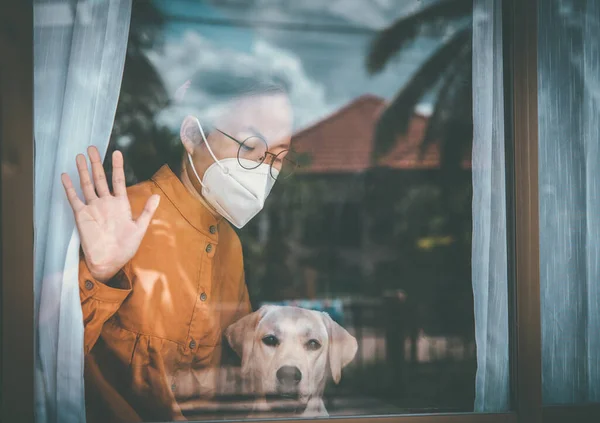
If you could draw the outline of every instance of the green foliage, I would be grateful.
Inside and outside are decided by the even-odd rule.
[[[434,25],[449,29],[459,27],[441,46],[415,73],[411,79],[396,95],[382,114],[375,128],[373,158],[376,159],[390,150],[399,135],[406,133],[410,119],[416,105],[426,93],[437,89],[437,99],[434,106],[434,111],[428,123],[429,127],[421,146],[423,152],[430,143],[437,141],[441,148],[442,169],[450,175],[458,168],[472,140],[472,40],[472,0],[441,0],[415,13],[400,19],[380,32],[373,41],[366,62],[367,71],[374,74],[380,72],[394,55],[402,55],[408,44],[422,34],[423,30]]]
[[[104,164],[108,180],[111,181],[112,168],[111,161],[112,152],[117,149],[124,153],[127,184],[131,185],[150,177],[167,158],[172,156],[179,146],[173,142],[174,134],[167,128],[158,126],[154,116],[169,104],[169,97],[165,89],[162,79],[148,59],[145,53],[147,49],[160,49],[162,45],[162,29],[165,19],[152,1],[133,1],[128,44],[119,100],[112,133]]]

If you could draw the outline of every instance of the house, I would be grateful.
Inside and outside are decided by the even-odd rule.
[[[298,153],[308,157],[308,163],[297,170],[293,184],[273,193],[274,199],[271,204],[284,211],[280,224],[284,226],[291,258],[289,265],[298,279],[295,283],[304,287],[303,295],[312,298],[320,292],[361,291],[360,286],[377,276],[377,267],[398,261],[398,250],[394,245],[394,232],[389,226],[400,204],[415,186],[431,180],[431,175],[439,171],[440,156],[438,143],[433,143],[421,154],[420,147],[429,116],[416,110],[406,135],[400,136],[395,146],[375,164],[372,159],[374,129],[379,116],[386,104],[385,99],[365,94],[328,116],[293,135],[292,144]],[[462,163],[465,181],[470,181],[470,154]],[[263,228],[270,226],[264,222],[274,220],[273,215],[268,213],[262,216]],[[420,245],[425,248],[432,240],[420,239]],[[387,281],[379,288],[394,287],[395,283]]]
[[[292,144],[297,152],[308,154],[312,159],[310,165],[298,171],[303,174],[353,174],[366,172],[374,167],[381,167],[399,170],[419,170],[439,168],[440,162],[439,144],[432,143],[421,156],[419,146],[425,134],[429,113],[421,109],[417,109],[409,125],[407,134],[399,137],[394,148],[376,163],[372,162],[371,157],[373,150],[373,133],[378,119],[386,104],[385,99],[372,95],[363,95],[330,115],[293,135]],[[463,161],[463,168],[467,169],[471,166],[470,155]]]

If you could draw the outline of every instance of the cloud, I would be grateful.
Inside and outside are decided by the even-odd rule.
[[[308,76],[299,58],[293,52],[279,48],[264,39],[255,39],[249,52],[231,49],[192,30],[188,30],[179,38],[170,38],[162,52],[154,51],[147,52],[148,57],[162,78],[166,88],[175,100],[175,94],[182,94],[180,89],[189,79],[190,83],[183,100],[168,107],[157,116],[158,122],[176,130],[185,116],[191,114],[211,118],[218,116],[224,108],[223,100],[227,98],[227,90],[237,83],[243,83],[245,79],[251,78],[274,77],[282,81],[289,89],[290,97],[294,110],[296,127],[303,126],[332,111],[334,107],[327,102],[325,90],[321,84]]]
[[[233,16],[253,19],[270,20],[281,22],[300,22],[350,24],[365,28],[378,29],[388,25],[397,18],[439,0],[412,0],[408,1],[388,0],[307,0],[297,1],[247,0],[243,2],[220,0],[207,0],[210,4]]]

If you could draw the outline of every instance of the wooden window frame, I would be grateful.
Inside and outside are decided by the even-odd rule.
[[[339,423],[421,423],[425,422],[446,423],[557,423],[572,419],[581,423],[600,421],[600,405],[548,407],[542,406],[541,371],[541,339],[539,244],[537,69],[537,7],[539,0],[504,0],[503,9],[507,178],[507,202],[509,259],[510,313],[511,412],[501,413],[420,414],[377,417],[335,418]],[[0,115],[1,141],[0,158],[2,165],[1,184],[0,268],[2,276],[0,290],[0,377],[2,386],[0,421],[34,422],[34,390],[33,254],[34,147],[33,142],[33,19],[32,2],[23,0],[6,0],[0,3]]]

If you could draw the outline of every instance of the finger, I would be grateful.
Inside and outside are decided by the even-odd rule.
[[[67,173],[63,173],[61,176],[61,180],[67,196],[69,202],[75,214],[85,207],[85,205],[79,198],[74,188],[71,180]]]
[[[79,175],[80,181],[80,185],[85,199],[87,203],[93,200],[98,198],[95,192],[93,184],[90,177],[85,156],[81,154],[79,154],[76,159],[77,167]]]
[[[123,157],[121,152],[117,150],[112,153],[112,163],[113,169],[112,176],[114,196],[125,196],[127,195],[125,178],[123,165],[124,165]]]
[[[152,195],[148,200],[141,214],[136,221],[137,226],[143,235],[145,233],[156,210],[159,204],[160,200],[160,195]]]
[[[104,170],[99,152],[95,146],[89,146],[88,149],[88,155],[90,159],[95,187],[98,196],[102,197],[110,195],[110,191],[108,187]]]

